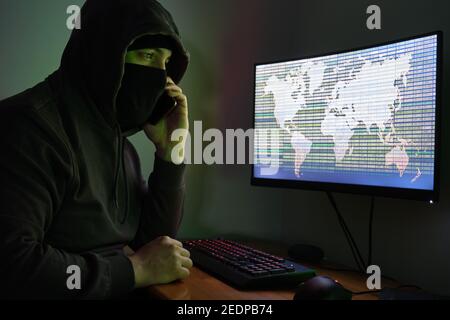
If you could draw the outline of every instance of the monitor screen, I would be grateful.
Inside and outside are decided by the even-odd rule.
[[[255,134],[253,150],[252,183],[258,185],[293,187],[359,193],[436,201],[438,185],[439,91],[440,46],[441,34],[437,32],[432,34],[360,49],[286,61],[259,64],[255,64],[254,121]]]

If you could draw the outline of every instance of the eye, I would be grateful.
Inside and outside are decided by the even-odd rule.
[[[154,57],[154,53],[152,52],[147,52],[143,53],[143,55],[144,59],[148,60],[152,60]]]

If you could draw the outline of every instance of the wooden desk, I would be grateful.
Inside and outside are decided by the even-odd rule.
[[[294,295],[294,290],[282,290],[270,291],[266,290],[250,291],[242,291],[230,286],[213,276],[197,268],[193,266],[190,277],[182,281],[178,281],[170,284],[153,286],[148,288],[151,297],[158,299],[169,300],[292,300]],[[315,270],[318,275],[325,275],[337,280],[346,288],[354,292],[367,291],[366,282],[368,278],[353,272],[327,270],[311,264],[303,264]],[[246,243],[255,248],[264,250],[270,253],[286,257],[285,250],[270,244],[262,244]],[[358,295],[353,297],[354,300],[378,300],[377,294],[368,294],[366,295]],[[388,280],[382,279],[382,286],[397,286],[398,284]]]

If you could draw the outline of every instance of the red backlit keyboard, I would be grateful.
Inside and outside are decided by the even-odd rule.
[[[256,288],[294,287],[315,275],[314,270],[305,267],[294,262],[250,247],[230,240],[187,240],[182,243],[191,253],[191,257],[195,265],[204,270],[217,276],[226,282],[237,287],[244,288]]]

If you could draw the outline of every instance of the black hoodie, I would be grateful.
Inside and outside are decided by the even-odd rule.
[[[123,252],[123,247],[128,245],[135,250],[160,235],[175,237],[183,213],[185,165],[175,165],[155,157],[154,169],[146,184],[141,174],[138,155],[132,145],[120,131],[116,116],[115,100],[122,78],[127,47],[137,38],[144,35],[165,35],[175,42],[176,47],[167,70],[175,83],[179,83],[187,68],[189,56],[182,44],[178,30],[170,14],[156,0],[87,0],[81,12],[81,29],[73,31],[58,70],[37,86],[0,103],[0,224],[0,298],[114,298],[128,293],[134,288],[134,272],[130,262]],[[68,268],[71,264],[81,268],[81,289],[68,290]]]

